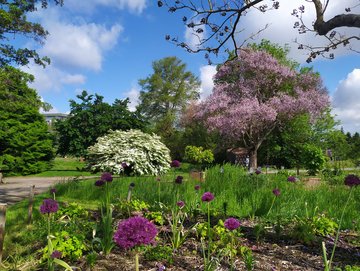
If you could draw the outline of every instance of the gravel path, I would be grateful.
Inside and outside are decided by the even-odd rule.
[[[0,184],[0,203],[14,204],[15,203],[29,197],[30,191],[30,187],[35,186],[35,194],[39,194],[48,191],[50,187],[60,182],[64,182],[74,177],[6,177],[2,179],[6,182],[4,184]],[[95,178],[90,176],[85,177],[78,177],[81,179]]]

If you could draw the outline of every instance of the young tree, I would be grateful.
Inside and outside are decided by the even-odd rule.
[[[78,103],[74,100],[70,100],[70,115],[67,119],[58,121],[55,124],[55,130],[57,131],[59,144],[58,149],[58,153],[62,155],[73,155],[77,157],[81,157],[86,156],[88,147],[93,145],[98,137],[103,136],[110,130],[116,130],[143,129],[145,126],[145,122],[139,114],[135,112],[130,112],[128,108],[128,99],[124,100],[115,100],[113,105],[104,102],[103,97],[97,94],[93,95],[89,95],[85,90],[81,94],[76,97],[82,102]]]
[[[235,1],[231,0],[217,1],[170,0],[158,0],[158,7],[167,6],[169,12],[173,13],[179,11],[183,13],[182,22],[189,28],[193,30],[193,35],[197,36],[199,41],[199,46],[195,48],[177,38],[166,34],[166,40],[170,41],[192,53],[205,52],[207,58],[209,53],[213,53],[217,55],[220,51],[235,50],[235,54],[243,44],[239,43],[238,35],[240,27],[241,19],[250,10],[257,9],[262,12],[266,12],[272,9],[278,9],[282,1],[270,0],[255,0]],[[306,48],[310,50],[308,61],[309,62],[319,54],[333,58],[333,54],[328,52],[341,45],[348,45],[352,40],[359,41],[360,39],[359,35],[350,36],[346,36],[341,33],[342,28],[347,27],[360,28],[360,15],[352,11],[360,5],[358,4],[352,7],[348,3],[344,3],[344,9],[340,12],[326,21],[324,17],[330,2],[338,0],[304,0],[312,3],[316,15],[313,25],[307,27],[302,18],[303,13],[306,12],[304,6],[294,6],[293,16],[296,16],[297,20],[294,25],[294,28],[298,29],[300,34],[310,31],[314,32],[321,36],[325,36],[329,42],[323,46],[316,46],[300,44],[299,48]]]
[[[8,41],[17,35],[25,36],[41,43],[44,41],[48,33],[40,24],[28,21],[27,14],[36,11],[38,4],[41,4],[41,8],[46,8],[50,1],[46,0],[2,0],[0,3],[0,67],[13,63],[20,66],[28,64],[30,59],[33,59],[35,63],[44,66],[51,61],[46,57],[40,57],[35,50],[24,48],[16,48],[15,46],[8,44]],[[63,0],[54,0],[55,4],[59,5],[63,5]]]
[[[265,51],[255,51],[249,48],[241,50],[237,59],[228,62],[221,66],[215,77],[215,85],[212,95],[199,105],[199,112],[198,117],[205,119],[207,126],[209,130],[217,130],[223,137],[234,145],[247,147],[250,152],[250,167],[257,168],[257,152],[262,143],[275,128],[280,126],[287,121],[301,114],[307,113],[314,119],[329,106],[329,99],[319,76],[309,71],[299,72],[281,64]]]
[[[29,88],[27,84],[33,80],[32,76],[12,67],[7,66],[0,69],[0,171],[4,170],[13,173],[29,174],[43,171],[49,168],[54,157],[53,140],[52,135],[48,132],[48,128],[44,118],[39,112],[42,103],[35,90]]]
[[[175,149],[170,146],[179,137],[177,128],[181,114],[190,102],[199,98],[199,93],[200,83],[197,77],[191,72],[186,70],[186,65],[179,59],[175,57],[167,57],[160,60],[153,62],[153,74],[144,79],[138,80],[142,90],[140,93],[139,102],[137,109],[152,125],[152,130],[163,138],[164,142],[172,151]]]

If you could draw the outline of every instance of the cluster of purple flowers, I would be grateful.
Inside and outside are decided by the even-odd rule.
[[[271,192],[277,197],[281,194],[280,189],[276,188]]]
[[[236,219],[231,217],[231,218],[226,219],[224,223],[225,228],[226,228],[231,231],[232,231],[240,227],[240,223],[239,220]]]
[[[170,164],[171,167],[176,168],[180,167],[181,164],[180,161],[177,160],[173,160]]]
[[[182,184],[183,180],[183,176],[180,176],[180,175],[176,177],[175,182],[177,184]]]
[[[60,251],[56,250],[54,250],[51,255],[51,258],[56,259],[54,258],[59,259],[62,257],[62,253]]]
[[[43,214],[48,214],[57,212],[59,208],[58,202],[54,200],[49,198],[50,199],[45,199],[44,198],[43,203],[40,207],[40,212]]]
[[[102,186],[107,182],[111,182],[113,181],[113,177],[112,177],[111,173],[107,172],[103,172],[105,173],[102,173],[101,178],[95,182],[95,186]]]
[[[214,199],[214,195],[210,192],[206,192],[202,195],[201,200],[204,202],[210,202]]]
[[[360,179],[357,175],[351,174],[350,174],[345,177],[344,184],[350,187],[360,185]]]
[[[120,247],[125,249],[129,249],[135,247],[135,246],[152,244],[154,243],[154,239],[157,234],[157,230],[154,224],[143,217],[138,216],[132,217],[120,222],[118,226],[118,230],[115,233],[113,238],[116,244]]]
[[[184,207],[185,205],[184,201],[179,201],[176,203],[177,205],[180,209]]]
[[[296,177],[294,176],[289,176],[287,179],[288,182],[294,182],[292,183],[296,182]]]

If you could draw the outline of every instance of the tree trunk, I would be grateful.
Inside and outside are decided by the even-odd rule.
[[[250,155],[249,159],[250,157],[249,169],[251,168],[255,170],[257,169],[257,152],[258,148],[253,148],[255,149],[250,150]]]

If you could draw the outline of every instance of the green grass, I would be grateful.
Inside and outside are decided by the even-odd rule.
[[[48,177],[59,177],[80,176],[90,176],[95,175],[87,171],[83,170],[83,169],[86,164],[86,163],[76,158],[65,158],[57,157],[54,161],[53,166],[50,170],[42,172],[37,174],[31,175],[29,176]]]

